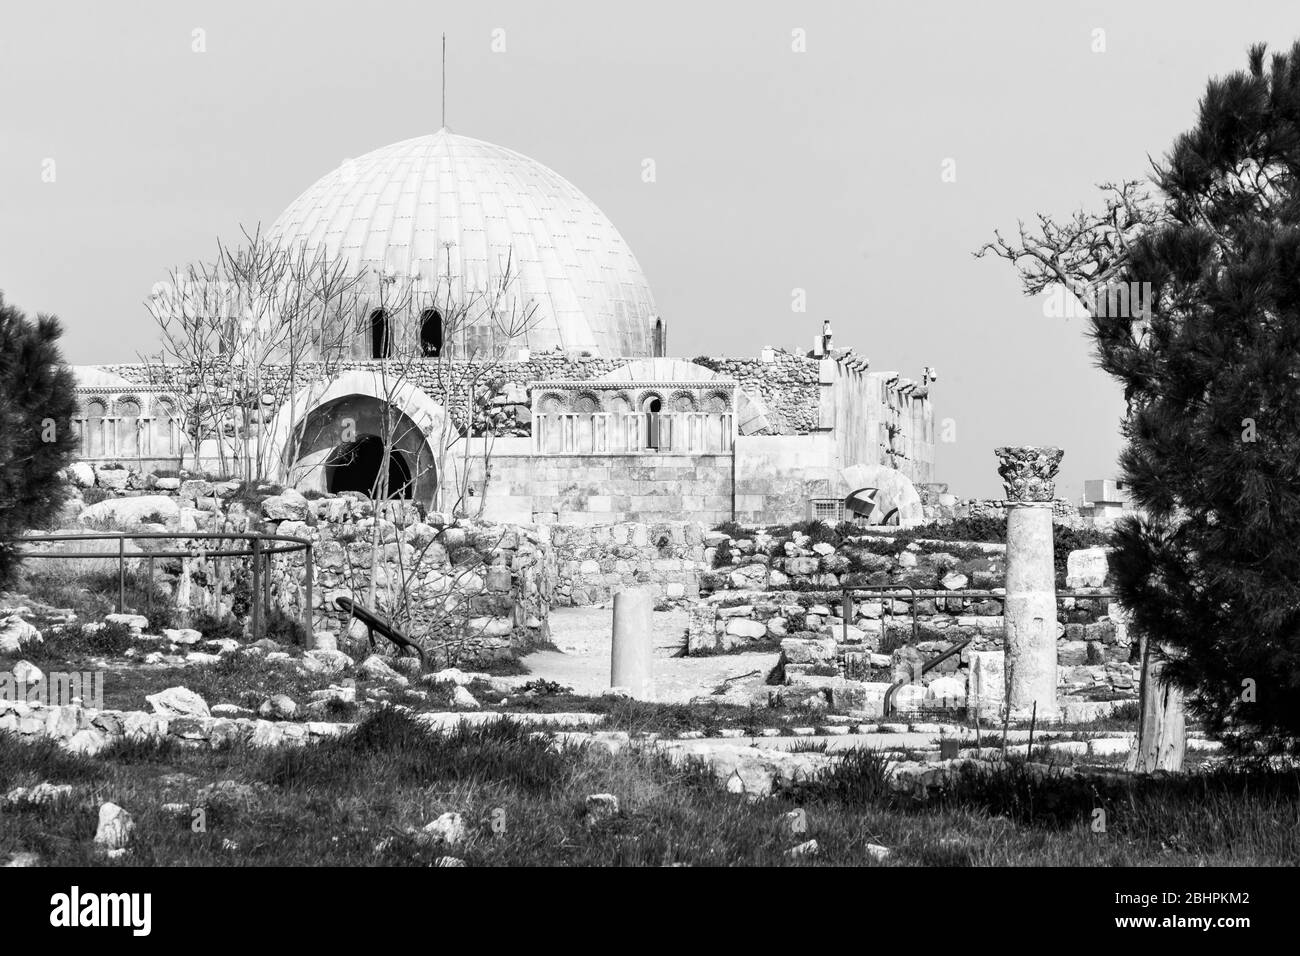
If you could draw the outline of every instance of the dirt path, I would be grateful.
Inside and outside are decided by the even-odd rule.
[[[612,634],[612,610],[608,607],[555,608],[550,612],[551,639],[558,649],[535,652],[520,659],[531,673],[513,679],[518,685],[533,679],[553,680],[583,695],[596,695],[609,688]],[[655,665],[656,700],[668,703],[684,703],[697,696],[708,695],[727,679],[744,675],[763,676],[775,666],[778,655],[770,652],[691,658],[673,656],[684,647],[688,616],[686,611],[654,612],[656,656]]]

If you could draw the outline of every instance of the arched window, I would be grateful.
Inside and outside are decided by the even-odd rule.
[[[371,345],[371,357],[376,359],[389,358],[392,354],[392,341],[387,313],[381,309],[377,309],[371,314],[370,321]]]
[[[443,322],[440,313],[432,308],[421,313],[421,328],[420,332],[421,352],[424,357],[437,357],[441,355],[443,347]]]
[[[643,400],[642,405],[643,412],[646,416],[646,448],[657,450],[663,448],[662,419],[663,403],[660,397],[653,394]]]
[[[666,354],[666,329],[662,319],[656,319],[653,332],[653,338],[652,349],[654,357],[664,357]]]

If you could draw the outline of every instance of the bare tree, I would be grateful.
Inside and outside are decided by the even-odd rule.
[[[174,389],[182,429],[192,444],[197,466],[204,440],[214,439],[218,466],[223,476],[238,475],[248,482],[265,480],[277,464],[269,460],[265,425],[280,405],[289,403],[291,417],[296,417],[295,401],[306,363],[315,379],[343,358],[364,277],[348,273],[345,260],[331,260],[323,250],[280,246],[258,231],[243,233],[245,243],[234,247],[218,242],[216,259],[173,270],[166,282],[158,284],[146,305],[162,332],[160,353],[143,357],[152,383]]]
[[[1098,294],[1124,272],[1134,240],[1162,219],[1163,212],[1141,180],[1127,180],[1120,183],[1103,183],[1098,186],[1103,195],[1103,208],[1099,211],[1078,210],[1067,220],[1060,222],[1045,214],[1037,214],[1037,231],[1019,221],[1017,239],[1009,242],[995,229],[994,238],[973,253],[978,259],[990,254],[1007,260],[1018,270],[1025,296],[1034,296],[1058,284],[1078,299],[1091,314],[1098,301]]]
[[[536,306],[519,302],[512,260],[508,256],[499,274],[479,289],[457,290],[449,279],[441,278],[428,290],[417,280],[392,276],[379,277],[376,293],[358,317],[354,333],[369,337],[379,357],[365,365],[375,378],[378,420],[377,435],[342,434],[335,453],[311,467],[343,467],[353,462],[365,439],[380,447],[380,458],[367,494],[375,520],[369,529],[371,563],[367,580],[351,582],[355,599],[384,612],[395,624],[448,660],[454,659],[454,647],[478,636],[470,627],[472,598],[483,589],[487,572],[478,550],[457,543],[464,534],[455,519],[482,516],[490,479],[490,461],[497,432],[510,423],[495,401],[506,384],[500,367],[533,327]],[[417,421],[404,411],[416,387],[436,399],[445,413],[431,420]],[[435,488],[433,504],[441,516],[438,528],[423,523],[420,511],[405,500],[431,485]],[[318,446],[323,433],[308,434],[305,422],[296,440]],[[437,323],[435,341],[426,341],[421,330],[430,322]],[[318,429],[336,427],[322,422]]]

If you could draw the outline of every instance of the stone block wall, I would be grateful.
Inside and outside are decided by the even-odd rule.
[[[487,489],[489,514],[504,520],[538,524],[605,525],[638,522],[680,521],[687,517],[710,526],[732,518],[732,459],[730,455],[548,456],[496,455],[491,460],[491,481]]]
[[[828,649],[817,660],[838,666],[857,679],[893,681],[899,664],[913,658],[917,666],[963,640],[971,641],[961,652],[925,674],[923,685],[945,676],[966,683],[973,654],[1003,650],[1003,596],[922,597],[914,600],[882,598],[867,591],[853,593],[852,618],[846,622],[842,591],[721,591],[705,598],[691,610],[686,646],[690,655],[772,647],[779,643],[792,664],[806,663],[799,652],[804,645]],[[1058,613],[1058,675],[1061,693],[1086,696],[1128,695],[1136,688],[1137,670],[1124,614],[1117,604],[1106,598],[1064,598]],[[912,607],[916,609],[916,625],[913,631]]]
[[[704,567],[703,528],[696,522],[667,521],[654,523],[632,522],[590,527],[556,525],[551,530],[551,553],[555,567],[554,604],[558,606],[581,606],[608,602],[622,587],[651,586],[659,600],[668,603],[691,602],[699,597],[699,580]]]

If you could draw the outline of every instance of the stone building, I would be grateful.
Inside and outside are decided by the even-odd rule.
[[[188,426],[179,409],[193,384],[184,368],[117,365],[79,368],[81,456],[89,462],[216,472],[223,450],[246,454],[254,441],[268,467],[257,473],[304,490],[368,490],[386,461],[393,492],[448,511],[455,495],[483,496],[476,509],[486,517],[519,522],[590,524],[691,518],[701,521],[782,522],[814,517],[886,522],[918,520],[919,504],[913,484],[933,482],[934,441],[929,368],[916,379],[872,369],[864,356],[834,347],[829,322],[806,330],[812,348],[776,349],[745,341],[743,325],[735,331],[740,357],[669,358],[667,323],[657,312],[649,284],[627,243],[591,200],[552,170],[513,151],[443,130],[350,159],[294,199],[268,233],[280,245],[343,260],[361,289],[351,329],[338,354],[260,368],[253,415],[209,434]],[[523,332],[503,339],[499,322],[453,323],[439,304],[400,318],[383,307],[384,291],[395,281],[439,289],[452,308],[492,288],[505,271],[511,274],[510,297],[532,317]]]

